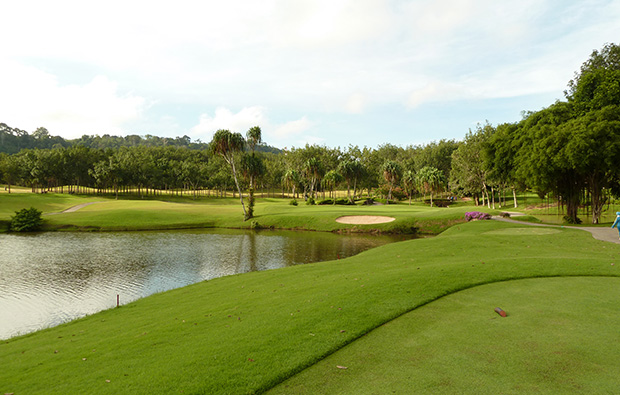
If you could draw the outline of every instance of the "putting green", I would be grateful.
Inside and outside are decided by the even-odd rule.
[[[518,236],[521,235],[547,235],[559,233],[561,230],[552,228],[544,227],[539,227],[531,226],[526,228],[514,228],[498,229],[486,232],[483,234],[506,235]]]
[[[565,277],[518,280],[484,285],[446,296],[388,323],[275,388],[269,393],[322,394],[351,393],[361,394],[382,393],[505,393],[615,393],[620,383],[620,316],[617,312],[620,298],[620,279],[603,277]],[[503,319],[494,310],[498,306],[509,314]]]

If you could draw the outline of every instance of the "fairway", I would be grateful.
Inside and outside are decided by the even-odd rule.
[[[272,390],[268,394],[372,394],[376,393],[457,394],[501,393],[506,394],[532,393],[547,394],[570,393],[613,393],[617,391],[620,372],[620,336],[618,330],[620,323],[617,302],[620,298],[620,279],[604,277],[571,277],[517,280],[478,286],[442,298],[386,324]],[[509,314],[505,319],[495,313],[494,308],[500,306]]]

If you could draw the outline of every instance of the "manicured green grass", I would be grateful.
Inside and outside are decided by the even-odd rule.
[[[620,298],[620,278],[600,277],[563,277],[519,280],[489,284],[461,291],[425,305],[381,327],[278,386],[268,394],[372,394],[376,393],[441,394],[510,394],[617,393],[620,374],[620,336],[618,332],[620,317],[617,313],[617,302]],[[494,312],[494,308],[501,306],[509,315],[504,319]]]
[[[82,203],[97,202],[74,212],[44,216],[44,230],[99,230],[104,231],[217,227],[226,228],[248,228],[257,225],[268,228],[324,231],[379,232],[412,233],[413,229],[423,234],[437,234],[453,224],[464,221],[464,214],[468,207],[448,208],[430,208],[426,206],[401,204],[380,206],[301,205],[291,206],[288,199],[257,199],[254,221],[243,221],[242,207],[237,199],[205,198],[194,200],[190,198],[164,197],[165,200],[147,199],[115,199],[107,197],[86,197],[50,193],[46,194],[0,194],[0,219],[8,220],[13,213],[22,208],[35,207],[46,214],[59,212]],[[336,223],[335,219],[344,215],[383,215],[397,218],[393,222],[374,225],[352,225]]]
[[[226,277],[159,294],[64,325],[0,343],[0,390],[17,394],[58,393],[260,393],[296,374],[387,322],[447,295],[479,285],[515,279],[556,276],[619,276],[620,246],[594,240],[588,233],[571,229],[558,229],[558,233],[543,233],[520,225],[490,221],[479,221],[454,226],[437,237],[400,242],[377,248],[348,259]],[[463,329],[465,338],[478,335],[469,324],[461,327],[456,323],[437,328],[445,333]],[[615,299],[616,292],[602,286],[597,292],[602,298]],[[471,371],[471,375],[485,381],[492,380],[491,372]],[[530,335],[534,343],[544,326],[534,323]],[[542,371],[548,362],[532,359],[532,368]],[[581,319],[574,315],[566,320],[571,326]],[[515,310],[506,307],[514,323]],[[509,363],[510,354],[506,354],[502,363]],[[589,374],[574,368],[575,374]],[[596,333],[583,337],[585,342]],[[557,374],[552,368],[547,375]],[[541,349],[548,346],[541,340]],[[437,366],[429,363],[427,370]]]
[[[44,194],[22,193],[2,193],[0,196],[0,219],[8,219],[21,209],[26,208],[34,207],[40,210],[44,213],[60,212],[73,206],[94,201],[103,201],[107,199],[91,197],[84,197],[66,194]]]

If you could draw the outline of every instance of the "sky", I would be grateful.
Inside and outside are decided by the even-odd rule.
[[[620,0],[300,0],[104,1],[0,1],[3,32],[0,38],[0,122],[31,133],[39,127],[68,139],[89,135],[153,135],[165,137],[187,136],[208,143],[218,128],[244,133],[252,126],[261,126],[264,143],[280,148],[302,147],[311,144],[345,148],[350,145],[373,147],[388,143],[400,146],[422,145],[443,139],[462,140],[468,131],[487,121],[493,124],[520,121],[523,111],[536,111],[563,99],[567,84],[594,50],[620,40]]]

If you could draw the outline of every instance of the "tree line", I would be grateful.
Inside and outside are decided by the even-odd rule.
[[[8,191],[14,185],[31,187],[33,192],[98,193],[149,195],[167,193],[191,193],[195,196],[214,193],[222,195],[229,190],[241,195],[243,190],[260,188],[285,194],[317,200],[321,197],[334,197],[333,191],[339,188],[347,188],[347,198],[351,200],[360,196],[364,190],[370,195],[375,194],[395,199],[410,197],[419,190],[413,177],[420,169],[433,167],[442,174],[449,175],[452,154],[459,144],[453,140],[443,140],[422,146],[400,147],[388,144],[373,148],[353,146],[343,149],[316,145],[287,149],[278,153],[258,151],[262,141],[258,127],[249,129],[247,141],[241,134],[223,130],[217,131],[207,149],[193,150],[186,147],[166,146],[154,147],[142,145],[138,146],[100,149],[76,145],[43,149],[24,149],[12,155],[0,153],[0,176]],[[426,187],[434,186],[433,192],[440,189],[439,183],[432,181]]]
[[[125,136],[115,136],[107,134],[101,135],[87,135],[74,139],[65,139],[59,136],[52,136],[46,128],[40,127],[31,133],[21,129],[12,127],[4,123],[0,123],[0,153],[14,154],[24,149],[37,149],[68,148],[75,145],[98,149],[145,146],[150,147],[164,147],[168,146],[188,148],[194,150],[203,150],[208,149],[208,143],[197,140],[193,140],[187,135],[173,138],[156,136],[148,134],[142,136],[133,134]],[[268,146],[264,144],[259,144],[256,149],[262,152],[281,152],[278,148]]]
[[[605,204],[620,192],[620,47],[608,43],[600,50],[595,50],[568,84],[564,99],[536,112],[525,112],[521,121],[494,126],[487,123],[469,131],[462,141],[442,140],[423,145],[402,147],[386,144],[371,148],[351,145],[343,149],[315,145],[281,150],[265,149],[259,127],[250,128],[245,135],[224,130],[217,131],[210,143],[197,147],[186,137],[169,140],[186,143],[159,145],[138,144],[113,147],[98,147],[85,144],[56,145],[44,148],[23,148],[11,154],[0,154],[0,175],[4,184],[31,186],[35,192],[66,187],[69,193],[103,192],[147,194],[191,192],[195,196],[215,191],[221,195],[230,190],[239,195],[246,219],[251,218],[255,188],[262,188],[295,197],[304,196],[311,202],[320,197],[336,200],[335,189],[346,189],[348,202],[365,194],[385,197],[388,202],[422,195],[430,197],[430,205],[439,191],[448,191],[453,195],[473,197],[477,204],[506,205],[504,191],[511,190],[515,207],[517,191],[534,190],[542,197],[552,194],[566,209],[566,221],[578,223],[578,207],[586,205],[591,208],[593,222],[598,223]],[[54,140],[49,136],[40,139]]]

